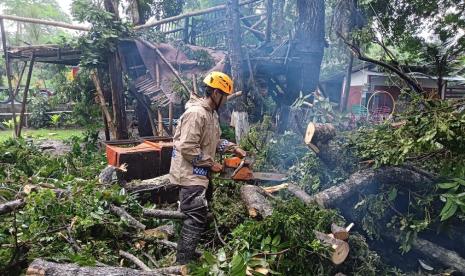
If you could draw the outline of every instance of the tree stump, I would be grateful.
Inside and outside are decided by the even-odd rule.
[[[340,264],[345,261],[349,253],[350,248],[349,247],[348,243],[342,240],[337,239],[326,234],[315,230],[314,231],[316,238],[325,244],[329,245],[332,249],[331,261],[335,264]]]

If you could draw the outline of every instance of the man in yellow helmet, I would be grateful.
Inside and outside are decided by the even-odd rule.
[[[177,263],[185,264],[194,259],[196,247],[207,222],[207,188],[211,189],[210,178],[211,172],[218,172],[222,171],[222,165],[214,161],[215,152],[234,152],[240,156],[245,156],[245,152],[234,144],[226,140],[219,139],[221,134],[217,110],[227,101],[227,96],[233,94],[233,82],[229,76],[220,72],[211,72],[204,78],[205,90],[205,98],[192,97],[186,105],[186,110],[179,120],[173,140],[174,144],[169,177],[171,183],[182,186],[179,193],[180,209],[188,217],[184,220],[177,249]]]

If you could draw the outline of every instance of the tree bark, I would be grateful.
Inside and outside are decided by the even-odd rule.
[[[353,64],[354,57],[352,53],[349,50],[349,63],[347,67],[345,81],[344,92],[343,96],[344,95],[343,101],[340,106],[340,111],[346,111],[350,94],[351,80]]]
[[[146,226],[137,220],[123,209],[123,208],[110,204],[110,211],[115,214],[124,219],[128,221],[128,224],[132,227],[137,228],[135,229],[145,230]]]
[[[152,217],[160,219],[184,219],[188,217],[183,213],[179,211],[175,211],[156,209],[148,209],[144,208],[143,211],[143,215],[148,217]]]
[[[10,201],[0,204],[0,215],[10,213],[17,209],[19,209],[21,208],[26,204],[24,200],[22,199],[15,199],[17,200]]]
[[[109,54],[108,63],[108,71],[110,79],[110,84],[112,97],[113,115],[116,131],[116,139],[121,140],[129,138],[127,126],[127,121],[125,109],[124,92],[124,88],[122,72],[122,67],[120,59],[117,51]],[[113,1],[109,0],[105,0],[104,5],[107,12],[113,13],[115,20],[119,20],[117,6]]]
[[[325,4],[324,0],[297,0],[297,6],[298,18],[296,24],[295,44],[293,45],[293,51],[291,56],[295,61],[289,65],[287,77],[288,90],[290,95],[285,98],[283,104],[290,105],[299,95],[301,91],[305,96],[315,91],[319,82],[320,68],[324,52],[325,42]]]
[[[417,172],[404,167],[396,167],[384,167],[376,169],[371,168],[358,171],[353,174],[341,184],[331,187],[314,195],[310,196],[294,185],[289,185],[289,191],[302,200],[307,204],[316,203],[325,208],[337,208],[345,200],[353,196],[357,193],[364,191],[368,193],[376,192],[379,186],[383,184],[397,183],[399,185],[407,185],[416,183],[433,184],[433,179]]]
[[[184,266],[180,266],[155,269],[151,271],[144,271],[121,267],[112,267],[108,266],[102,267],[83,267],[73,264],[63,264],[50,262],[40,259],[35,259],[29,266],[26,272],[26,275],[31,276],[45,276],[43,275],[52,276],[114,276],[118,275],[133,276],[161,276],[169,274],[182,275],[186,275],[188,269]]]
[[[241,23],[239,9],[239,0],[228,0],[227,7],[227,12],[228,20],[230,28],[228,37],[229,51],[229,55],[231,68],[231,72],[232,78],[234,82],[234,86],[236,91],[243,91],[243,82],[242,57],[242,51],[241,47],[242,43],[240,23]],[[244,107],[237,106],[240,111]]]
[[[166,203],[176,203],[178,199],[179,185],[174,185],[169,182],[168,175],[164,175],[158,177],[141,181],[137,181],[131,182],[125,185],[125,189],[131,194],[138,195],[141,202],[152,202],[157,204]]]
[[[264,190],[260,187],[252,185],[245,185],[240,188],[241,197],[247,208],[250,217],[255,218],[259,216],[259,215],[264,218],[271,215],[273,211],[272,206],[266,197],[268,196]]]

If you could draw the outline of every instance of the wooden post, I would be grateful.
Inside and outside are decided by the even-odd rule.
[[[23,67],[22,67],[18,81],[15,89],[13,94],[14,94],[15,98],[17,95],[19,90],[20,84],[21,83],[24,72],[27,65],[27,61],[24,61]]]
[[[24,119],[25,107],[26,109],[28,92],[29,88],[31,79],[33,68],[35,58],[34,53],[31,56],[28,73],[27,77],[22,101],[20,117],[18,126],[17,131],[17,137],[21,137],[21,132]]]
[[[193,74],[192,79],[193,91],[195,95],[198,95],[197,84],[197,78],[196,74]]]
[[[169,129],[170,135],[174,136],[173,129],[173,104],[170,100],[169,107]]]
[[[187,17],[184,20],[183,38],[183,42],[187,44],[188,42],[189,44],[189,19],[191,18]]]
[[[267,22],[265,34],[265,38],[266,42],[270,42],[271,40],[272,23],[273,13],[273,0],[267,0],[266,5],[267,15]]]
[[[10,62],[7,50],[6,39],[6,33],[5,31],[3,18],[0,18],[0,28],[2,39],[2,43],[4,54],[5,59],[6,73],[8,85],[9,93],[11,101],[12,114],[13,118],[12,117],[13,123],[14,131],[13,134],[15,138],[17,129],[16,124],[16,115],[14,103],[15,99],[12,88],[11,77],[11,71]]]
[[[161,109],[162,108],[158,107],[157,111],[158,119],[157,117],[158,123],[158,134],[159,136],[163,136],[163,119],[161,111]]]

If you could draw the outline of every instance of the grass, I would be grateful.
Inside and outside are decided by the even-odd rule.
[[[73,136],[81,136],[84,130],[81,129],[23,129],[21,136],[25,138],[43,138],[48,139],[63,140],[71,138]],[[13,137],[13,131],[9,130],[4,131],[0,131],[0,142],[7,140],[9,138]]]

